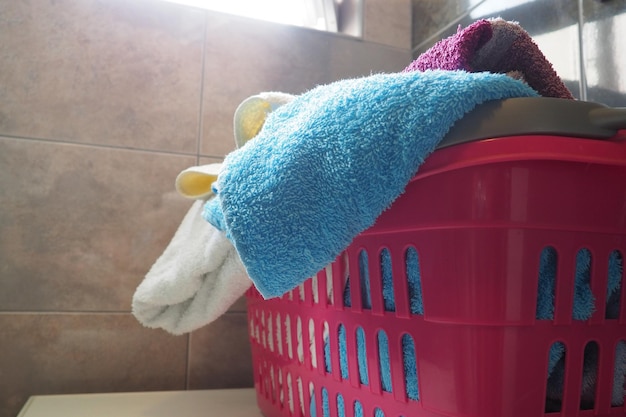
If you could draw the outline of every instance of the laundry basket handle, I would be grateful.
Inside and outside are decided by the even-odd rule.
[[[601,128],[618,130],[622,129],[626,129],[626,107],[622,108],[610,108],[599,108],[591,110],[589,114],[589,117],[592,123]]]
[[[497,138],[525,135],[550,135],[597,139],[607,139],[615,136],[620,129],[626,129],[626,108],[613,108],[597,103],[555,98],[535,97],[524,97],[490,101],[477,106],[456,123],[440,143],[438,149],[453,145],[484,139]]]

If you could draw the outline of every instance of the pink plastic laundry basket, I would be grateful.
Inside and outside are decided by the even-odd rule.
[[[611,138],[601,140],[551,134],[524,134],[463,143],[437,150],[427,159],[400,197],[328,267],[282,298],[263,300],[254,289],[247,293],[250,336],[258,404],[265,417],[355,415],[397,417],[471,416],[476,417],[535,417],[553,414],[546,412],[548,354],[553,343],[562,342],[566,350],[562,397],[554,416],[626,416],[625,406],[611,406],[617,343],[626,340],[626,285],[622,285],[618,318],[606,318],[605,309],[607,302],[608,259],[613,253],[626,254],[626,131],[615,129]],[[592,318],[581,322],[572,318],[576,256],[582,248],[591,252],[591,288],[596,302]],[[536,319],[540,255],[545,248],[552,248],[558,256],[553,319]],[[405,256],[411,246],[418,252],[424,315],[410,313]],[[419,386],[419,401],[407,398],[401,341],[405,333],[413,340]],[[592,402],[581,406],[581,388],[586,348],[590,343],[598,346],[597,374]],[[360,280],[350,279],[351,306],[344,306],[344,291],[347,277],[356,275],[361,251],[368,253],[371,308],[364,308]],[[385,311],[382,292],[380,254],[385,248],[391,257],[395,311]],[[389,392],[382,390],[377,335],[382,331],[388,340],[392,388]],[[363,331],[369,377],[368,385],[360,384],[356,334]],[[349,377],[341,378],[338,336],[340,326],[345,328]],[[326,370],[324,344],[328,344],[332,372]]]

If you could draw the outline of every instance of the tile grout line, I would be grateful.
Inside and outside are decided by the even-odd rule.
[[[4,139],[16,141],[35,142],[40,142],[48,144],[54,144],[75,146],[89,148],[93,148],[124,151],[135,152],[144,152],[158,155],[179,156],[188,156],[195,157],[197,161],[201,157],[211,158],[221,160],[225,157],[221,155],[212,155],[210,154],[204,155],[193,152],[172,151],[144,148],[139,148],[116,145],[111,145],[92,143],[87,143],[68,140],[21,136],[0,133],[0,142]]]
[[[205,10],[204,15],[203,36],[201,64],[199,103],[198,128],[196,146],[196,165],[200,165],[201,148],[203,133],[203,121],[204,99],[204,95],[206,68],[206,47],[207,43],[208,17],[208,12]],[[189,332],[186,336],[185,378],[185,390],[190,390],[191,366],[191,345],[193,332]]]
[[[185,385],[185,390],[190,390],[190,383],[191,359],[190,361],[191,353],[191,343],[192,333],[188,333],[190,334],[187,334],[187,338],[186,343],[187,341],[186,352],[186,360]]]
[[[579,80],[580,98],[581,101],[587,101],[587,83],[586,76],[584,55],[583,36],[584,14],[584,7],[583,0],[578,0],[577,4],[578,6],[578,36],[579,68],[580,76]]]
[[[204,18],[203,33],[202,37],[203,41],[202,46],[202,51],[201,64],[199,104],[198,124],[198,128],[196,146],[196,165],[200,165],[201,146],[202,142],[204,125],[203,121],[204,101],[204,93],[206,74],[206,60],[207,50],[208,11],[204,11]]]
[[[97,311],[81,310],[0,310],[0,316],[5,315],[52,315],[50,316],[59,315],[114,315],[119,316],[132,315],[132,311],[107,311],[101,310]]]
[[[50,144],[71,145],[80,147],[93,148],[128,151],[133,152],[142,152],[165,155],[188,156],[196,156],[194,153],[178,151],[158,150],[159,149],[139,148],[116,145],[108,145],[104,144],[79,142],[70,140],[56,139],[10,135],[0,133],[0,140],[5,139],[18,141],[39,142]]]

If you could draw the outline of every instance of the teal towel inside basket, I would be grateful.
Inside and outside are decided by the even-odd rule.
[[[554,315],[554,296],[557,266],[557,252],[549,246],[541,252],[539,267],[537,309],[536,318],[541,319],[552,319]],[[575,286],[575,295],[572,314],[575,320],[588,320],[596,308],[590,285],[591,273],[591,254],[589,250],[583,249],[578,252],[576,259]],[[549,354],[547,399],[553,403],[559,402],[562,397],[565,347],[559,342],[551,347]],[[619,252],[615,251],[609,256],[606,315],[610,319],[617,319],[622,272],[622,258]],[[419,261],[417,251],[412,247],[407,252],[406,263],[411,314],[424,314],[423,305]],[[411,400],[419,400],[419,390],[415,350],[412,339],[403,336],[402,343],[406,390],[407,397]],[[626,344],[622,342],[617,346],[615,354],[612,406],[623,405],[624,383],[626,379]],[[391,260],[388,251],[382,250],[380,260],[382,275],[382,290],[385,311],[395,311],[395,302],[393,290]],[[382,390],[392,392],[391,374],[388,338],[381,332],[377,338],[378,344],[381,386]],[[585,365],[585,375],[581,392],[581,398],[593,398],[595,394],[595,369],[597,369],[597,353],[590,349],[590,360]],[[359,274],[361,286],[361,296],[364,308],[371,309],[370,286],[367,253],[361,252],[359,258]],[[365,385],[369,384],[365,338],[363,331],[357,331],[356,337],[358,366],[360,382]],[[343,379],[348,379],[348,365],[346,335],[345,328],[340,325],[337,336],[339,344],[340,374]],[[324,344],[324,354],[326,371],[332,373],[330,345],[327,337]],[[323,416],[329,415],[328,394],[322,391],[322,406]],[[344,304],[351,307],[350,280],[349,278],[344,293]],[[311,402],[311,415],[316,417],[316,408],[314,398]],[[362,409],[355,407],[355,417],[362,417]],[[340,417],[345,417],[345,411],[340,406],[339,411]],[[383,417],[382,411],[375,417]]]

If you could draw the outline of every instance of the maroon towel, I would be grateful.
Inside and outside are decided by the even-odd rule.
[[[479,72],[486,71],[496,73],[506,73],[517,78],[521,78],[542,96],[573,99],[572,94],[563,83],[554,70],[552,66],[528,34],[518,23],[498,19],[480,20],[463,29],[459,28],[456,34],[440,41],[410,64],[404,71],[424,71],[429,69],[462,70],[473,72]]]

